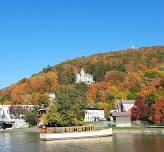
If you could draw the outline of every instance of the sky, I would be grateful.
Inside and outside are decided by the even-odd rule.
[[[97,53],[128,48],[132,46],[138,47],[160,45],[164,45],[164,0],[0,0],[0,88],[3,88],[25,77],[29,77],[34,73],[41,71],[47,65],[53,65],[65,60],[81,56],[86,56]]]

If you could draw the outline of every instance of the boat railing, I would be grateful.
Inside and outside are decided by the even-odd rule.
[[[41,128],[41,132],[44,133],[57,133],[72,132],[79,132],[88,131],[92,131],[96,130],[96,127],[94,125],[90,125],[88,126],[79,126],[65,127],[49,127]]]

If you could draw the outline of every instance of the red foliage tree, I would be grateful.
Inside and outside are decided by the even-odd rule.
[[[154,110],[153,121],[158,124],[164,124],[164,99],[160,99],[162,100],[157,101],[154,106],[154,108],[153,106]]]
[[[151,112],[151,108],[147,105],[143,99],[137,99],[135,102],[134,106],[131,111],[132,115],[132,119],[133,121],[138,120],[145,121],[149,120]]]

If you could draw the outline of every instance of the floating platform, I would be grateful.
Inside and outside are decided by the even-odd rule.
[[[103,137],[112,136],[112,128],[108,128],[110,129],[99,130],[89,131],[76,132],[72,132],[56,133],[40,133],[40,139],[43,140],[61,140],[76,139],[90,138]]]

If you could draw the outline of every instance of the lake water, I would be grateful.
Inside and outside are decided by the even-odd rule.
[[[0,133],[0,152],[164,152],[164,135],[158,134],[143,134],[139,133],[133,134],[127,134],[121,133],[115,134],[111,137],[98,138],[92,139],[84,139],[60,141],[40,141],[39,138],[39,134],[37,133],[33,133],[13,132],[9,132],[7,133]]]

